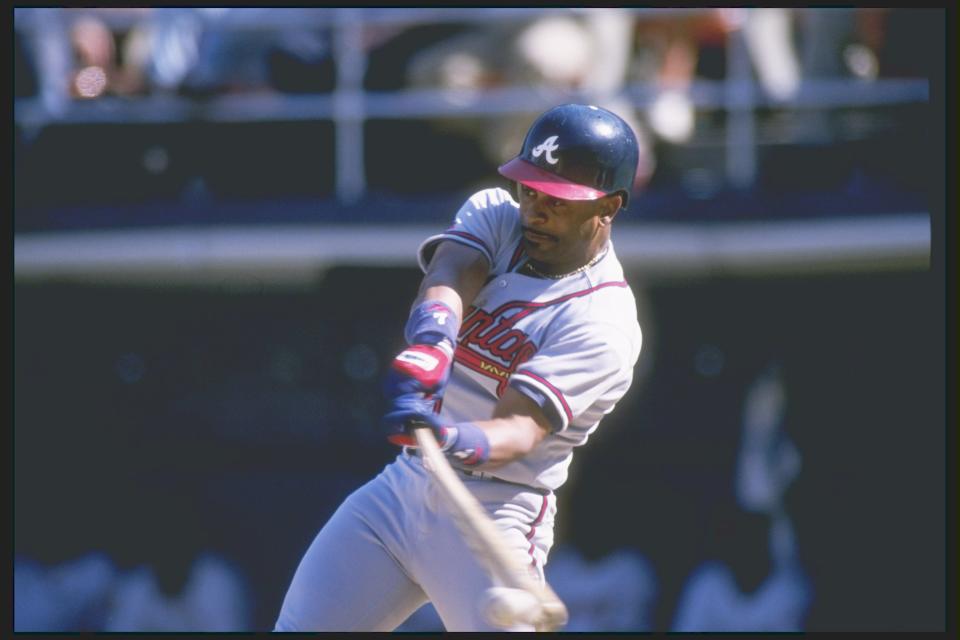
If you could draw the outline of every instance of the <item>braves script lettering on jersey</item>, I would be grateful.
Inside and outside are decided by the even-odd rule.
[[[486,189],[475,194],[459,210],[452,228],[425,240],[417,254],[423,270],[441,242],[457,242],[482,252],[489,263],[489,279],[464,312],[450,376],[440,404],[440,416],[445,424],[491,418],[498,400],[511,385],[538,402],[555,427],[528,455],[487,472],[464,471],[463,481],[503,532],[512,548],[530,558],[531,568],[540,578],[552,543],[556,502],[554,491],[564,483],[575,447],[583,444],[629,388],[642,342],[635,300],[610,242],[588,267],[558,279],[528,275],[517,204],[504,189]],[[276,624],[276,630],[392,630],[429,599],[434,604],[447,630],[493,630],[478,608],[485,590],[494,585],[467,546],[446,510],[443,497],[416,455],[407,448],[382,473],[349,496],[315,538],[296,571]],[[520,624],[515,630],[533,630]]]

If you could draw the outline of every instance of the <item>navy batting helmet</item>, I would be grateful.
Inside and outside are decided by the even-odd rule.
[[[572,200],[593,200],[615,193],[622,193],[625,208],[632,189],[639,159],[638,141],[629,125],[617,115],[600,107],[576,104],[566,104],[548,110],[533,123],[526,135],[520,155],[499,167],[499,173],[510,179],[557,198]]]

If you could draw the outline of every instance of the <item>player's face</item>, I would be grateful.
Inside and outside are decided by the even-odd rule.
[[[592,201],[565,200],[551,196],[518,183],[518,196],[525,251],[533,260],[557,273],[573,270],[589,262],[603,246],[609,237],[610,224],[620,205],[620,195],[615,195]]]

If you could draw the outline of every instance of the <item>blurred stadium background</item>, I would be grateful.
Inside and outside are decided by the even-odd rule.
[[[471,190],[502,183],[494,167],[514,153],[532,116],[568,100],[603,104],[631,121],[647,150],[632,209],[618,218],[613,239],[637,293],[645,339],[634,388],[577,457],[560,499],[557,545],[546,573],[572,610],[570,630],[631,631],[664,630],[944,630],[946,612],[945,255],[945,23],[943,9],[798,8],[794,9],[120,9],[15,8],[14,13],[15,631],[269,630],[305,546],[341,500],[395,455],[378,430],[380,374],[401,341],[402,324],[420,278],[413,257],[420,240],[444,226]],[[436,616],[425,606],[402,630],[438,630]]]

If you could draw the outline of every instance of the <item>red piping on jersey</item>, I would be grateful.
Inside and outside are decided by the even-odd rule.
[[[539,382],[548,388],[558,398],[567,417],[568,423],[573,419],[572,413],[562,393],[558,389],[543,378],[527,370],[520,370],[516,372],[519,375],[524,375],[533,379]]]
[[[535,546],[532,540],[535,534],[537,526],[542,523],[544,516],[545,516],[548,504],[548,496],[544,495],[539,513],[532,524],[530,530],[526,535],[526,539],[531,541],[529,549],[529,553],[532,559],[532,566],[536,567],[536,560],[534,554]]]
[[[500,364],[499,362],[493,363],[488,362],[484,355],[478,353],[462,343],[459,343],[455,351],[455,362],[463,365],[472,370],[498,382],[497,393],[498,397],[502,396],[513,372],[511,368]],[[483,362],[505,375],[499,375],[495,372],[483,367]]]
[[[466,232],[447,229],[443,235],[455,236],[450,240],[456,240],[461,238],[477,244],[481,247],[486,256],[491,263],[493,262],[493,254],[484,242],[479,238]]]
[[[489,314],[495,317],[514,307],[526,307],[526,312],[522,311],[511,317],[514,322],[535,310],[564,302],[574,298],[583,297],[601,289],[613,286],[617,287],[626,288],[630,285],[625,281],[611,281],[583,290],[564,295],[554,299],[542,302],[524,301],[513,301],[505,303]]]

